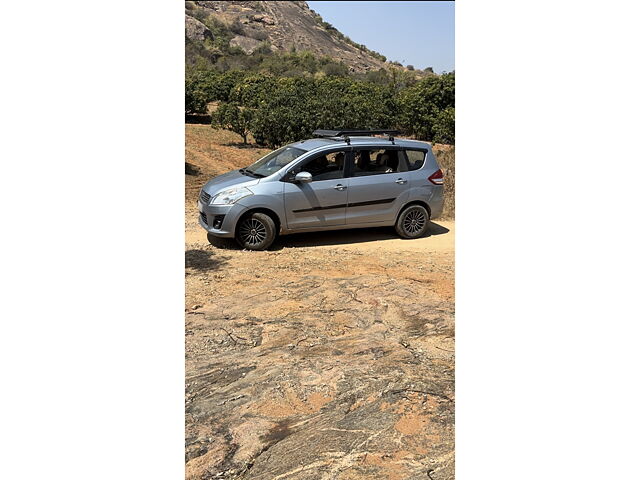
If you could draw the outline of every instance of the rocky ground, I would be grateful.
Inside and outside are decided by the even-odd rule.
[[[434,222],[429,236],[414,241],[399,240],[391,229],[333,232],[282,237],[268,252],[240,251],[233,242],[223,241],[212,247],[197,223],[197,189],[212,175],[236,166],[245,166],[260,156],[260,150],[242,148],[223,132],[211,137],[211,128],[194,126],[187,129],[187,160],[191,175],[186,175],[186,478],[191,479],[451,479],[454,475],[454,359],[453,222]]]

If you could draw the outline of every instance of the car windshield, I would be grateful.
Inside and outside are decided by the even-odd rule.
[[[307,151],[295,147],[285,146],[266,155],[253,164],[246,168],[241,170],[241,172],[260,177],[268,176],[276,172],[306,152]]]

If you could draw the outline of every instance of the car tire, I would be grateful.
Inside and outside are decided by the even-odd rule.
[[[238,226],[236,236],[236,240],[241,247],[250,250],[265,250],[270,247],[276,237],[276,228],[274,220],[268,215],[263,213],[253,213],[242,218]]]
[[[424,235],[428,231],[429,217],[427,209],[420,205],[411,205],[401,212],[395,224],[395,229],[399,236],[408,239],[418,238]]]

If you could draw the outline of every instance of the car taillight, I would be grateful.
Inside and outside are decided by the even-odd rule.
[[[444,177],[442,170],[439,169],[431,175],[428,179],[430,182],[436,185],[443,185],[444,181],[443,177]]]

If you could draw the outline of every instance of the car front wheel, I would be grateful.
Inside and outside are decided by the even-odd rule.
[[[276,227],[274,221],[269,215],[262,213],[253,213],[242,219],[237,230],[236,240],[241,247],[251,250],[265,250],[272,244],[276,236]]]
[[[404,210],[398,217],[395,227],[397,233],[404,238],[417,238],[422,236],[427,232],[429,219],[428,211],[422,205],[412,205]]]

